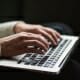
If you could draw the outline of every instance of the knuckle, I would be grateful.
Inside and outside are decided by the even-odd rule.
[[[33,41],[35,44],[39,42],[38,40],[33,40]]]
[[[27,33],[26,32],[23,32],[19,33],[19,36],[23,36]]]
[[[46,43],[47,42],[47,38],[46,38],[42,36],[40,36],[40,40]]]
[[[40,31],[39,27],[37,26],[36,25],[35,31]]]
[[[21,32],[19,35],[19,39],[24,40],[24,39],[26,36],[26,32]]]
[[[53,32],[54,32],[54,29],[50,28],[47,28],[48,31]]]
[[[42,27],[42,25],[35,25],[35,29],[39,31]]]
[[[45,40],[44,37],[43,37],[40,35],[38,35],[37,38],[38,40],[43,41]]]
[[[43,38],[40,34],[39,39],[44,40],[44,36]]]
[[[34,36],[37,40],[41,38],[41,35],[38,34]]]

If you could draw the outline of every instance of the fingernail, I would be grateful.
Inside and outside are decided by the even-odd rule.
[[[41,50],[41,54],[45,54],[45,50]]]

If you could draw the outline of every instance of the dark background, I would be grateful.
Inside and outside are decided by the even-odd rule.
[[[10,21],[15,20],[23,20],[28,23],[34,23],[39,24],[37,23],[52,22],[58,22],[63,23],[69,25],[72,29],[74,31],[75,35],[79,35],[80,33],[80,4],[79,0],[0,0],[0,22]],[[23,72],[21,71],[15,74],[16,73],[10,74],[12,73],[7,74],[9,73],[6,74],[6,73],[5,74],[1,72],[6,72],[9,70],[8,69],[9,68],[6,68],[1,71],[0,71],[2,75],[0,77],[4,78],[8,78],[8,80],[10,79],[11,80],[13,77],[13,79],[17,77],[18,78],[20,79],[22,76],[22,80],[23,78],[27,79],[24,77],[29,76],[33,77],[30,75],[32,75],[34,76],[33,79],[30,80],[36,79],[37,80],[37,79],[41,79],[39,80],[43,79],[46,80],[43,78],[44,76],[38,74],[35,75],[34,73],[32,74],[33,73],[29,73],[23,74],[24,70]],[[52,79],[50,76],[49,79],[49,80],[53,80],[53,76],[52,75]],[[10,72],[14,71],[15,72],[17,71],[15,70],[11,70]],[[9,76],[6,77],[2,77],[6,75],[7,75]],[[68,79],[66,78],[66,80],[70,80]],[[61,74],[60,77],[62,77]],[[4,70],[6,69],[7,69],[8,70]],[[12,78],[9,77],[11,76]],[[72,80],[74,79],[69,79]],[[71,68],[70,70],[72,70]],[[70,72],[69,70],[68,72]],[[37,78],[36,77],[36,76],[37,75]]]
[[[80,31],[80,5],[79,0],[0,0],[0,22],[2,22],[14,20],[23,20],[29,23],[36,23],[51,22],[59,22],[67,24],[70,26],[71,26],[71,27],[75,33],[76,34],[78,35]]]

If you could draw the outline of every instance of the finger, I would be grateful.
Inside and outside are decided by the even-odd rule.
[[[51,35],[50,35],[46,32],[43,30],[41,29],[43,28],[37,28],[36,31],[32,32],[33,33],[44,36],[44,37],[49,39],[53,41]]]
[[[48,49],[49,47],[48,41],[41,35],[35,34],[34,34],[32,32],[32,34],[29,40],[31,39],[32,40],[36,40],[42,42]]]
[[[23,46],[26,48],[28,46],[32,46],[43,49],[43,50],[47,51],[48,49],[48,47],[43,43],[37,40],[26,40],[23,42]]]
[[[57,36],[50,34],[50,31],[46,30],[48,29],[42,28],[38,30],[38,34],[41,34],[49,39],[52,43],[52,44],[56,45],[57,43],[57,41],[55,41],[55,38]],[[55,37],[54,37],[54,36],[55,36]]]
[[[50,48],[49,47],[48,41],[41,35],[32,33],[26,33],[26,35],[22,36],[23,38],[23,40],[37,40],[41,42],[46,45],[46,47]]]
[[[59,38],[61,38],[61,34],[55,30],[56,36]]]
[[[39,31],[38,29],[38,33],[43,35],[45,37],[49,39],[52,43],[52,44],[56,45],[55,37],[53,35],[52,37],[52,33],[51,35],[49,31],[44,29],[40,29]]]
[[[17,44],[10,47],[7,47],[9,52],[9,53],[6,54],[6,56],[15,56],[16,55],[22,54],[26,52],[28,48],[34,48],[35,50],[39,51],[39,53],[43,53],[42,51],[46,52],[48,49],[45,44],[43,44],[42,42],[36,40],[29,41],[28,39],[27,41],[21,41],[22,42],[16,43]],[[35,47],[28,47],[28,46],[36,46],[36,48]],[[43,50],[41,51],[41,50]],[[28,48],[27,47],[28,47]],[[38,49],[38,50],[37,49]],[[35,52],[36,52],[36,51]]]
[[[26,53],[33,53],[44,54],[46,51],[40,49],[32,48],[25,47],[24,49],[18,49],[18,50],[14,52],[14,50],[11,54],[9,53],[8,52],[6,56],[9,56],[7,57],[12,56],[20,55]]]
[[[5,54],[5,58],[7,55],[7,57],[14,56],[26,53],[34,53],[43,54],[47,51],[41,49],[41,48],[28,47],[26,46],[27,47],[22,46],[24,47],[17,48],[13,50],[12,49],[10,50],[9,48],[9,53]],[[3,56],[4,56],[4,55],[3,54]]]
[[[34,53],[43,54],[47,51],[45,51],[39,48],[33,48],[27,47],[26,50],[27,53]]]
[[[40,34],[49,40],[54,44],[55,44],[55,42],[52,36],[41,28],[40,28],[36,30],[37,31],[33,33],[38,34]]]
[[[55,46],[57,44],[58,40],[60,37],[59,33],[56,31],[52,29],[48,28],[44,28],[44,30],[52,36],[54,40],[53,43],[55,43]]]
[[[25,53],[33,53],[44,54],[46,51],[39,48],[30,47],[26,46],[25,48],[20,49],[15,52],[16,53],[11,55],[11,56],[15,55],[19,55]]]

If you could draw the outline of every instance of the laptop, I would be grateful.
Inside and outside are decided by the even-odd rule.
[[[24,53],[21,55],[11,57],[13,58],[8,59],[4,58],[0,59],[0,66],[3,67],[7,67],[19,69],[26,70],[28,70],[36,72],[39,72],[46,73],[44,72],[48,73],[59,74],[61,70],[65,64],[69,59],[69,58],[73,51],[76,47],[78,42],[79,42],[79,36],[63,35],[60,36],[62,37],[58,42],[58,46],[55,47],[51,46],[50,47],[46,53],[45,54],[29,53]]]

